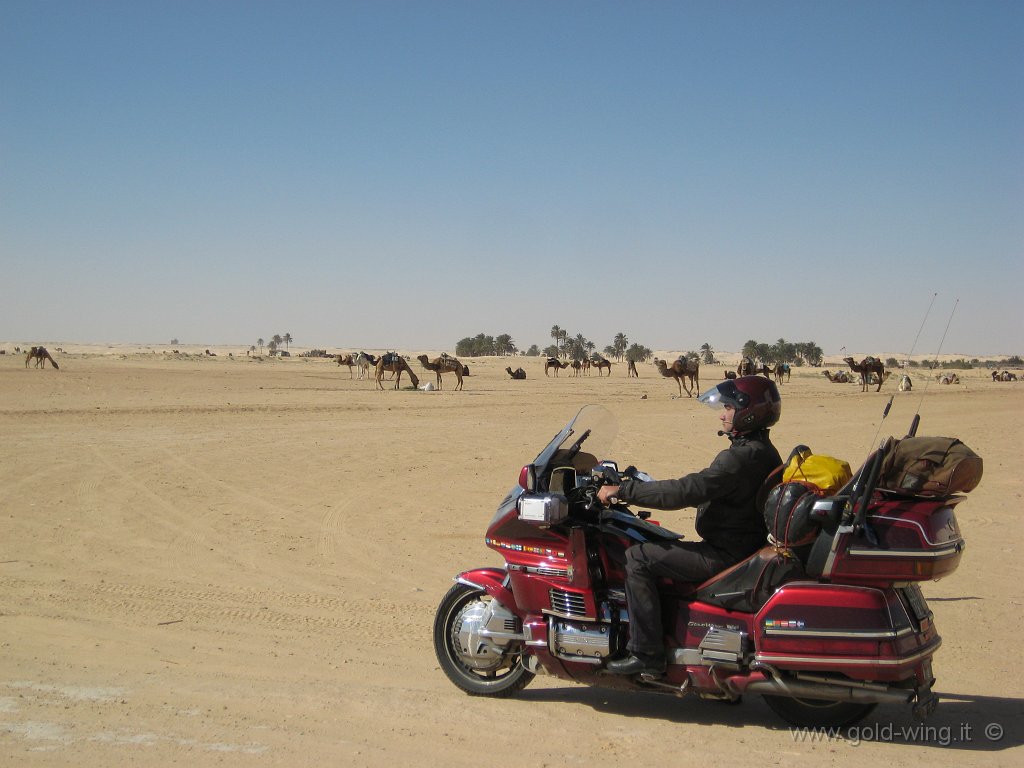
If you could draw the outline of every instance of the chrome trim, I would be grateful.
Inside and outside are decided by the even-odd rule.
[[[693,666],[708,666],[698,650],[693,648],[675,648],[669,652],[670,663],[674,665]]]
[[[563,613],[553,609],[542,609],[541,613],[545,616],[551,616],[557,618],[567,619],[581,621],[597,622],[601,621],[600,617],[595,616],[571,613]]]
[[[849,525],[840,525],[837,528],[832,540],[829,554],[822,569],[822,578],[826,578],[830,576],[834,567],[838,547],[841,540],[843,540],[843,534],[853,533],[853,527]]]
[[[540,566],[535,567],[531,566],[528,566],[521,569],[527,573],[531,573],[543,576],[558,578],[569,579],[569,569],[552,568]]]
[[[755,654],[755,661],[763,663],[775,663],[786,662],[844,665],[860,665],[897,666],[915,662],[923,658],[932,656],[941,645],[941,639],[939,641],[914,655],[895,659],[840,657],[804,657]]]
[[[916,632],[910,626],[897,630],[882,631],[830,630],[822,630],[811,628],[802,629],[764,628],[764,635],[802,637],[829,637],[859,639],[886,638],[898,638]]]
[[[512,640],[527,640],[526,635],[522,633],[503,631],[494,631],[485,629],[481,629],[477,634],[482,637],[493,639],[509,641]]]
[[[475,583],[461,576],[455,578],[456,582],[463,585],[486,591],[486,587],[482,584]]]
[[[550,613],[565,618],[595,620],[596,617],[589,616],[586,612],[586,599],[584,594],[577,593],[552,587],[549,591]]]
[[[940,550],[906,550],[902,549],[896,550],[862,549],[849,549],[848,554],[852,556],[867,557],[925,558],[941,558],[955,555],[962,551],[959,542]]]
[[[935,545],[950,542],[934,542],[929,539],[927,533],[922,525],[918,522],[904,518],[873,514],[868,516],[869,520],[889,520],[915,526],[919,529],[922,539],[930,545]],[[949,508],[945,507],[935,511],[936,513]]]

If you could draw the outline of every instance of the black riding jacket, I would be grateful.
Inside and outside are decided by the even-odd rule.
[[[730,437],[731,445],[717,455],[708,468],[677,479],[644,482],[635,480],[623,480],[617,495],[623,501],[662,510],[671,510],[697,506],[696,531],[709,545],[736,559],[742,559],[763,546],[767,535],[762,512],[757,506],[758,494],[769,475],[783,463],[780,455],[769,439],[768,430],[760,430],[750,434]]]

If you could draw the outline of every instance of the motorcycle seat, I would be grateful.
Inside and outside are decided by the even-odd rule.
[[[725,609],[753,613],[760,609],[772,594],[784,583],[806,576],[800,558],[788,550],[781,550],[772,546],[766,546],[749,557],[692,589],[689,593],[692,599],[719,606]]]

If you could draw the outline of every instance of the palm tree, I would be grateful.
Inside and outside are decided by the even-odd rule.
[[[260,350],[260,354],[262,355],[265,342],[263,338],[259,338],[257,341]]]
[[[291,334],[286,332],[283,337],[283,341],[286,346],[286,348],[290,346],[290,344],[293,340]]]
[[[250,354],[255,353],[256,349],[256,347],[255,345],[251,345],[249,349]]]
[[[500,334],[495,340],[495,351],[497,355],[502,356],[510,355],[514,354],[517,350],[512,338],[509,334]]]
[[[613,344],[614,354],[618,361],[621,361],[628,346],[628,339],[624,333],[621,332],[616,334],[613,340]]]
[[[276,347],[280,347],[283,342],[283,339],[280,334],[276,334],[272,337],[272,341]]]
[[[559,341],[563,336],[563,332],[561,328],[557,325],[553,325],[550,332],[550,336],[555,340],[556,356],[558,356]]]
[[[581,334],[577,334],[573,341],[571,346],[572,350],[572,357],[580,359],[586,357],[586,349],[587,339]]]
[[[710,365],[715,362],[714,353],[712,348],[709,343],[705,343],[700,347],[703,363]]]

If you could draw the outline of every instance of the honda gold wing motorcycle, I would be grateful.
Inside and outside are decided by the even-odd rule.
[[[607,508],[597,501],[597,488],[630,477],[648,478],[631,467],[620,473],[614,462],[601,460],[616,433],[615,419],[603,406],[586,405],[521,472],[518,483],[503,499],[486,530],[485,544],[503,556],[506,567],[483,567],[459,573],[437,609],[432,638],[442,670],[456,686],[471,695],[505,697],[525,688],[538,673],[588,685],[736,702],[745,694],[762,694],[773,711],[789,723],[805,727],[840,727],[859,721],[880,703],[908,705],[921,720],[934,710],[932,660],[942,641],[918,582],[942,578],[957,569],[964,546],[954,511],[964,497],[924,498],[889,493],[878,488],[879,471],[893,441],[883,443],[837,494],[802,505],[806,522],[814,528],[811,543],[794,548],[778,541],[702,584],[662,582],[661,591],[668,664],[663,675],[616,676],[605,671],[607,661],[625,655],[630,626],[624,587],[625,550],[634,543],[682,538],[620,502]]]

